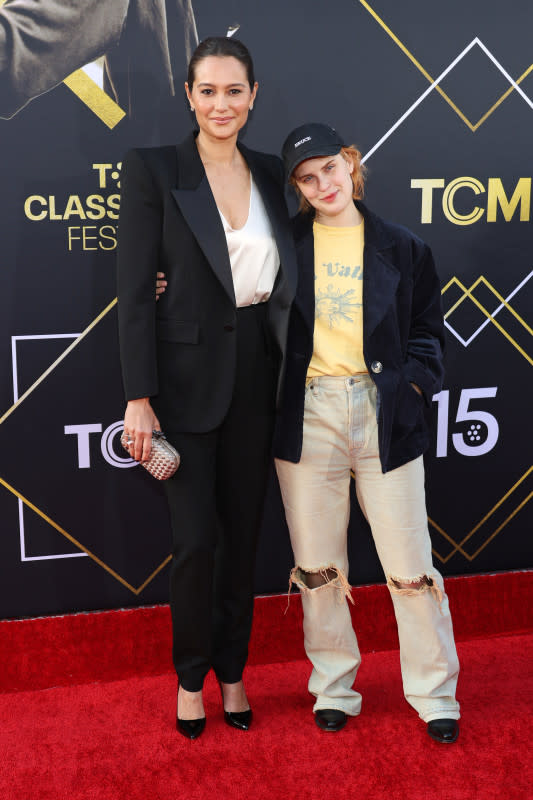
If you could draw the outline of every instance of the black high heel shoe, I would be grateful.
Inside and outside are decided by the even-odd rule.
[[[239,730],[249,730],[252,721],[253,715],[251,708],[247,710],[239,712],[233,712],[224,710],[224,721],[230,726]],[[224,695],[221,680],[218,681],[221,693],[223,703],[224,705]]]
[[[182,735],[191,740],[197,739],[205,729],[206,719],[205,717],[192,720],[185,720],[178,717],[176,719],[176,728]]]
[[[176,719],[176,728],[182,735],[191,740],[197,739],[201,735],[205,728],[206,722],[205,716],[201,718],[193,719],[182,719],[177,716]],[[178,695],[179,693],[179,687],[178,689]]]
[[[253,714],[251,709],[240,712],[231,712],[224,710],[224,718],[226,723],[232,727],[242,730],[249,730],[252,720]]]

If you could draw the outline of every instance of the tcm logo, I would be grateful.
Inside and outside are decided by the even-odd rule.
[[[96,434],[100,434],[100,445],[101,453],[106,462],[116,468],[127,468],[136,466],[137,462],[128,456],[124,457],[125,451],[122,447],[119,440],[123,429],[123,420],[110,424],[103,432],[103,425],[98,423],[71,425],[64,426],[64,434],[69,435],[75,435],[77,439],[78,469],[86,469],[91,467],[91,459],[90,436]]]
[[[524,177],[519,179],[515,186],[504,187],[501,178],[489,178],[486,186],[475,177],[459,177],[447,183],[444,178],[416,178],[411,180],[411,189],[421,190],[421,215],[420,219],[422,223],[431,223],[433,219],[433,208],[440,203],[444,216],[451,222],[457,225],[470,225],[480,220],[486,214],[486,222],[495,222],[503,217],[507,223],[516,216],[521,221],[530,221],[531,191],[532,179]]]

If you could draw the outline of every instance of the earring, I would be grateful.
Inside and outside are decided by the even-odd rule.
[[[253,109],[253,102],[249,107],[249,111],[252,111]]]
[[[190,111],[193,112],[195,111],[194,107],[191,105],[190,107]]]

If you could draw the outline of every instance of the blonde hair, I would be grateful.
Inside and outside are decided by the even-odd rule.
[[[367,169],[361,162],[361,153],[355,145],[341,147],[340,153],[346,161],[353,164],[353,170],[351,174],[353,189],[352,196],[354,200],[360,200],[364,195],[364,187]],[[307,201],[300,190],[296,179],[293,172],[288,181],[295,189],[299,199],[299,211],[309,212],[312,208],[311,204]]]

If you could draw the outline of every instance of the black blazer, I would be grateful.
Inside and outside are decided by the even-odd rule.
[[[221,423],[231,401],[236,361],[236,304],[229,258],[224,230],[195,142],[195,135],[191,134],[181,145],[131,150],[124,158],[121,177],[122,192],[118,239],[118,305],[120,350],[125,391],[127,400],[148,396],[164,430],[176,432],[206,432]],[[238,147],[246,160],[269,215],[282,264],[268,306],[268,321],[280,354],[279,400],[284,369],[289,311],[296,289],[296,260],[289,219],[283,192],[283,169],[277,157],[252,151],[239,143]],[[159,301],[155,303],[155,282],[158,269],[166,273],[169,287]]]
[[[379,450],[383,473],[415,458],[425,451],[430,442],[422,408],[431,404],[433,394],[442,387],[444,335],[440,285],[429,246],[404,227],[386,222],[367,209],[362,203],[355,202],[364,217],[365,237],[363,261],[363,352],[368,371],[378,389]],[[291,316],[287,349],[287,364],[285,390],[275,435],[275,456],[297,463],[301,458],[306,374],[312,356],[315,312],[313,218],[311,214],[299,214],[293,221],[299,268],[298,288]],[[416,383],[422,391],[421,397],[409,383]]]

